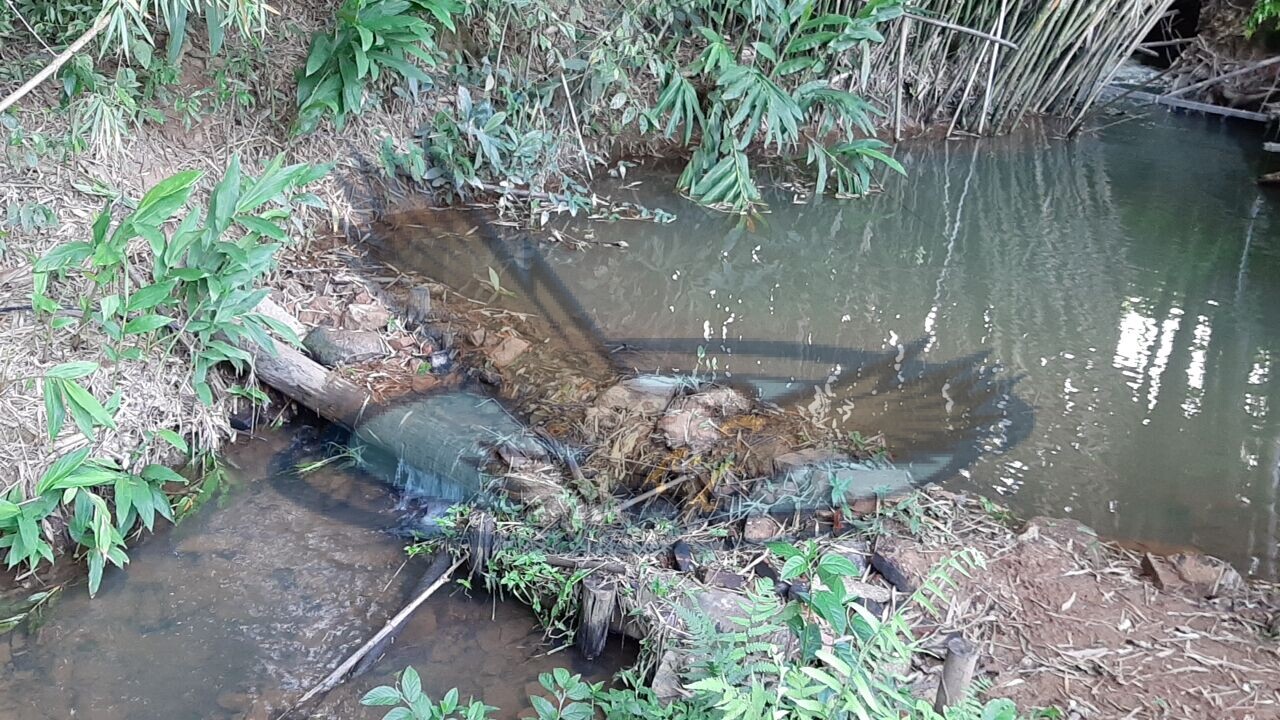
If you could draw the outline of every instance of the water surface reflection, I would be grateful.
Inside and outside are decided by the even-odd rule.
[[[885,431],[900,457],[927,463],[951,484],[1003,495],[1021,513],[1071,514],[1116,537],[1152,543],[1200,546],[1262,575],[1277,575],[1276,497],[1280,479],[1280,424],[1271,410],[1278,398],[1272,360],[1280,347],[1280,248],[1276,202],[1253,186],[1255,137],[1242,138],[1215,122],[1163,117],[1122,124],[1072,142],[1004,139],[927,145],[901,153],[911,175],[868,201],[796,203],[774,194],[771,214],[750,226],[693,207],[668,193],[672,178],[658,174],[616,196],[678,211],[678,222],[571,225],[567,233],[627,242],[629,249],[576,253],[519,237],[392,228],[390,249],[398,261],[476,291],[492,266],[518,295],[509,302],[536,312],[590,357],[604,357],[644,370],[696,369],[754,383],[764,395],[799,403],[823,419],[852,429]]]

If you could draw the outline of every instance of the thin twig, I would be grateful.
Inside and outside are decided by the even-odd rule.
[[[106,27],[112,17],[108,14],[104,13],[98,17],[93,26],[82,35],[38,73],[15,91],[0,102],[0,113],[5,112],[10,107],[53,74],[94,38],[99,33]]]
[[[910,13],[905,13],[906,17],[928,24],[958,32],[969,34],[983,39],[1012,49],[1017,50],[1018,46],[1014,43],[981,31],[944,21]]]
[[[314,697],[333,688],[356,666],[363,657],[385,637],[393,632],[410,617],[415,610],[450,579],[453,573],[465,561],[464,557],[454,562],[437,580],[411,601],[376,634],[342,663],[322,681],[305,694],[288,710],[278,717],[283,718],[296,708],[303,705]]]

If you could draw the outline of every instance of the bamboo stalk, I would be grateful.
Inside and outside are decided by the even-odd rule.
[[[903,91],[906,60],[906,51],[907,41],[910,31],[911,16],[904,15],[899,26],[900,34],[898,50],[897,86],[895,96],[895,124],[894,137],[895,141],[901,141]]]
[[[1011,42],[974,29],[948,22],[910,13],[904,13],[904,17],[958,32],[969,34],[1014,50],[1018,49],[1017,45]]]

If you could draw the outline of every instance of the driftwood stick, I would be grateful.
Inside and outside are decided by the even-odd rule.
[[[669,482],[663,483],[654,488],[639,495],[621,504],[617,510],[624,511],[634,506],[660,494],[668,490],[676,487],[694,478],[694,475],[683,475]]]
[[[1224,74],[1171,91],[1161,96],[1162,99],[1180,96],[1199,89],[1273,65],[1280,63],[1280,56],[1274,56],[1266,59]]]
[[[911,13],[904,13],[905,17],[921,22],[954,31],[972,35],[997,44],[1015,50],[1019,49],[1016,44],[990,34],[960,25]]]
[[[51,76],[104,29],[110,21],[111,17],[108,13],[102,13],[97,19],[93,25],[83,34],[39,72],[15,91],[0,101],[0,113],[4,112],[35,88]]]
[[[979,655],[977,646],[970,642],[960,635],[953,635],[946,643],[947,653],[943,666],[940,684],[934,706],[935,712],[943,713],[946,708],[951,707],[962,701],[968,692]]]
[[[384,637],[366,653],[365,657],[359,662],[349,676],[355,678],[361,676],[376,664],[403,629],[403,624]],[[436,553],[432,562],[417,583],[413,595],[415,596],[424,591],[433,584],[448,570],[452,559],[448,551],[442,550]]]
[[[570,111],[571,118],[573,122],[584,164],[590,179],[594,179],[591,167],[591,160],[586,148],[573,100],[564,74],[560,72],[560,79],[565,95],[567,105]]]
[[[397,631],[399,627],[405,623],[416,609],[449,580],[453,572],[464,563],[465,558],[461,558],[456,561],[433,583],[415,597],[375,635],[358,649],[323,680],[300,698],[291,709],[301,706],[318,695],[332,689],[357,665],[364,656],[387,636]]]
[[[546,561],[548,565],[572,569],[581,569],[619,574],[625,574],[628,570],[627,566],[621,563],[608,561],[570,558],[559,556],[547,556]]]
[[[603,652],[607,639],[610,621],[613,617],[616,604],[617,584],[615,578],[592,575],[583,579],[581,586],[581,606],[580,621],[576,636],[577,646],[588,660],[596,659]]]

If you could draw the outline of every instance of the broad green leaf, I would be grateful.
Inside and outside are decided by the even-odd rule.
[[[211,198],[206,218],[206,225],[210,226],[214,232],[219,233],[225,231],[230,225],[240,199],[242,175],[239,154],[233,155],[223,177],[215,187]]]
[[[151,309],[168,299],[176,285],[177,280],[169,280],[146,286],[133,293],[129,298],[126,309],[131,312]]]
[[[72,362],[62,363],[51,368],[44,374],[48,378],[54,378],[68,380],[73,380],[85,377],[96,371],[99,367],[98,363],[90,361],[74,361]]]
[[[361,704],[367,706],[391,706],[400,704],[403,700],[402,694],[393,687],[387,686],[378,686],[367,692],[360,700]]]
[[[78,266],[93,253],[92,246],[84,242],[71,242],[58,245],[35,261],[33,268],[33,272],[41,273],[59,271]]]
[[[37,483],[36,490],[36,495],[43,495],[51,490],[84,463],[92,449],[86,447],[58,458],[45,472]]]
[[[416,702],[422,694],[421,678],[412,666],[405,668],[400,677],[400,686],[402,694],[405,700],[410,703]]]
[[[187,484],[188,480],[177,472],[165,466],[157,464],[149,464],[141,471],[141,477],[151,483],[167,483],[171,482],[181,484]]]
[[[62,389],[73,411],[78,408],[90,417],[94,424],[114,429],[115,423],[111,416],[93,395],[72,380],[63,381]],[[77,424],[80,424],[80,418],[76,416]],[[80,430],[84,431],[87,429],[82,425]],[[91,436],[91,432],[85,432],[86,436]]]
[[[184,454],[190,455],[190,450],[188,444],[182,437],[172,430],[168,429],[156,430],[155,436],[159,437]]]
[[[173,321],[171,318],[157,314],[146,314],[129,320],[125,325],[123,330],[125,335],[148,333],[167,326]]]
[[[61,383],[50,377],[43,382],[43,396],[46,413],[48,435],[50,440],[56,439],[65,423],[65,400],[61,388]]]
[[[277,225],[272,222],[253,215],[242,215],[235,218],[236,222],[253,232],[269,237],[276,240],[284,240],[286,236],[285,232]]]
[[[186,203],[192,191],[193,186],[204,174],[196,169],[177,173],[162,181],[149,190],[140,201],[136,210],[129,216],[129,220],[135,224],[157,226],[167,220],[181,207]]]

